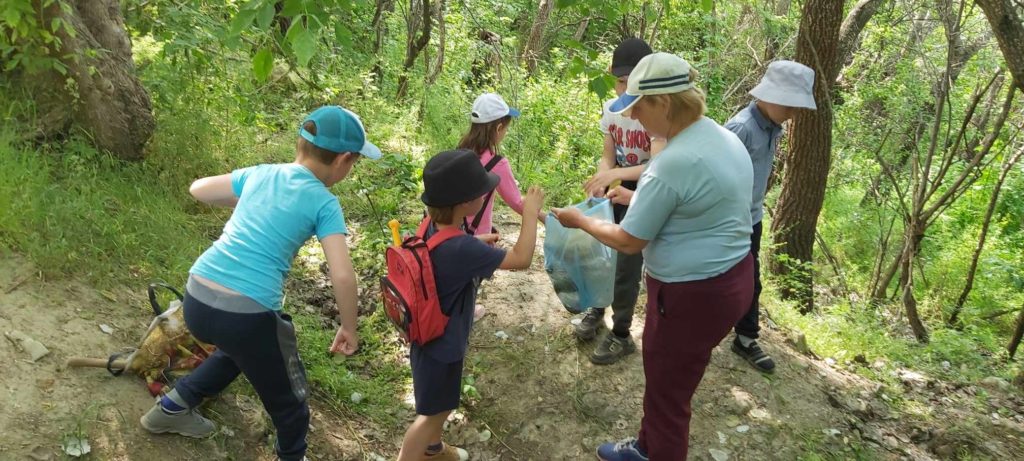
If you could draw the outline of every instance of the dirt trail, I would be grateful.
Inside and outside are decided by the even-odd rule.
[[[998,382],[966,385],[941,382],[906,369],[894,369],[903,387],[891,389],[801,353],[787,343],[787,334],[770,328],[761,343],[779,364],[773,376],[758,374],[728,350],[728,344],[718,347],[695,398],[690,459],[954,459],[1015,459],[1024,451],[1024,395]],[[0,461],[64,459],[60,446],[65,437],[80,431],[91,442],[93,460],[210,459],[273,460],[268,437],[272,429],[258,402],[234,387],[207,405],[204,412],[228,429],[207,440],[192,440],[174,436],[151,436],[138,426],[138,417],[154,403],[137,377],[112,377],[99,369],[66,369],[63,364],[72,354],[101,357],[135,342],[151,320],[142,285],[105,293],[75,282],[41,280],[34,268],[18,255],[0,253],[0,333],[17,329],[47,345],[50,355],[33,364],[5,338],[0,342]],[[484,285],[480,301],[489,311],[475,328],[467,361],[464,405],[451,421],[448,439],[469,449],[474,460],[588,460],[599,443],[635,435],[642,414],[643,370],[639,352],[607,368],[593,365],[586,359],[594,344],[578,344],[571,333],[570,315],[559,305],[544,271],[540,250],[529,272],[500,272]],[[381,460],[395,455],[405,427],[380,427],[314,399],[310,443],[312,460]],[[640,347],[644,312],[639,306],[632,331]],[[498,222],[503,229],[517,229],[515,222]],[[507,247],[513,243],[516,233],[503,235]],[[112,326],[113,334],[102,333],[99,324]]]
[[[139,427],[138,419],[154,402],[144,387],[144,381],[134,376],[113,377],[101,369],[64,367],[69,356],[104,357],[128,345],[135,345],[153,317],[143,294],[145,285],[104,293],[72,281],[51,282],[39,279],[38,271],[18,255],[0,252],[0,333],[18,330],[44,344],[51,353],[34,363],[8,339],[0,339],[0,415],[0,461],[47,460],[69,459],[60,448],[68,436],[82,435],[91,446],[91,454],[80,459],[105,460],[274,460],[269,438],[272,428],[259,402],[234,387],[205,405],[203,412],[221,425],[220,431],[210,439],[196,440],[175,436],[152,436]],[[335,412],[314,402],[310,446],[317,459],[370,459],[375,445]],[[114,329],[110,335],[100,330],[101,323]]]
[[[919,408],[921,415],[897,414],[884,386],[797,352],[780,330],[767,329],[761,342],[779,365],[771,377],[756,372],[728,349],[729,336],[717,349],[694,399],[690,459],[795,459],[814,456],[836,459],[946,459],[965,453],[977,458],[1012,459],[1024,451],[1024,397],[1007,389],[983,391],[974,386],[952,386],[902,369],[904,407]],[[580,344],[573,338],[570,318],[554,295],[539,258],[526,272],[501,272],[484,285],[480,301],[490,312],[475,328],[465,372],[473,376],[479,397],[468,401],[463,424],[457,426],[455,441],[466,444],[479,460],[515,459],[558,460],[593,459],[597,444],[636,435],[642,413],[643,371],[640,351],[612,366],[593,366],[587,358],[595,343]],[[631,333],[641,349],[645,301],[642,293]],[[501,229],[516,229],[516,222],[502,222]],[[516,234],[504,235],[507,246],[514,242]],[[987,413],[1003,412],[1001,419],[994,419]],[[979,395],[985,394],[984,403],[978,408]]]

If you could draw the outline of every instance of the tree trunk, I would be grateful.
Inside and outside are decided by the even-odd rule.
[[[927,330],[920,318],[917,307],[917,303],[913,293],[914,282],[913,263],[916,254],[920,249],[920,240],[917,235],[923,236],[923,231],[919,231],[920,225],[915,218],[908,225],[907,235],[905,241],[907,246],[902,253],[901,266],[902,266],[901,285],[902,300],[910,326],[917,340],[922,343],[928,343],[929,335]]]
[[[772,227],[773,239],[777,249],[771,264],[772,272],[791,282],[783,290],[783,296],[788,299],[798,299],[802,306],[801,312],[810,312],[814,308],[811,272],[806,270],[793,271],[790,261],[801,263],[805,268],[813,262],[812,258],[816,223],[822,207],[831,159],[832,130],[833,116],[831,102],[831,89],[836,77],[830,72],[838,67],[836,63],[839,59],[838,38],[843,16],[843,2],[824,0],[808,0],[804,5],[798,38],[796,60],[816,70],[814,94],[818,109],[814,111],[802,111],[794,118],[790,152]]]
[[[899,150],[900,154],[895,166],[889,165],[890,169],[903,170],[911,160],[911,154],[917,152],[919,147],[928,138],[932,144],[928,154],[929,159],[933,157],[943,113],[943,109],[949,89],[955,85],[964,66],[983,46],[985,39],[977,39],[968,45],[964,45],[961,35],[960,15],[952,10],[952,2],[939,2],[937,7],[947,40],[947,65],[940,77],[932,84],[931,91],[933,99],[923,104],[918,112],[925,114],[933,114],[934,118],[932,131],[928,133],[928,121],[922,117],[910,126]],[[883,300],[892,280],[901,264],[901,254],[891,262],[872,294],[872,299],[877,302]],[[913,188],[913,199],[918,200],[918,193],[925,193],[930,179],[924,175],[924,179]],[[889,191],[897,187],[896,183],[887,188],[879,181],[879,187],[877,201],[882,202]],[[911,43],[920,41],[924,33],[915,28],[911,38]],[[927,194],[919,199],[922,208],[931,195]],[[929,219],[921,218],[923,227],[927,228]],[[905,278],[902,274],[898,284],[901,288],[905,282]],[[943,182],[937,178],[934,182],[936,189]],[[932,171],[929,166],[924,173],[928,175]],[[883,170],[882,174],[892,174]],[[904,218],[909,222],[910,216]],[[862,201],[868,199],[867,194]]]
[[[436,19],[438,26],[438,54],[433,66],[429,69],[426,81],[428,85],[434,84],[443,70],[445,58],[446,38],[445,13],[446,5],[446,0],[439,0],[435,13]]]
[[[87,132],[96,147],[125,160],[143,159],[145,146],[154,132],[155,124],[150,97],[136,75],[130,39],[126,32],[118,0],[79,0],[68,2],[69,10],[63,12],[58,1],[40,10],[46,25],[58,18],[72,27],[73,33],[69,34],[66,28],[59,28],[60,47],[53,53],[67,68],[67,76],[54,73],[42,76],[26,75],[27,85],[38,89],[40,107],[44,122],[37,134],[42,139],[62,136],[71,125],[76,126]],[[86,50],[98,50],[92,54]]]
[[[844,20],[840,28],[839,39],[839,52],[840,58],[835,61],[836,68],[830,70],[831,74],[838,76],[841,71],[843,66],[849,62],[852,58],[855,50],[859,47],[861,32],[880,7],[886,0],[859,0],[853,7]]]
[[[666,7],[665,4],[659,4],[657,17],[655,21],[650,35],[647,41],[652,47],[652,48],[656,47],[658,33],[660,28],[662,19],[664,15]]]
[[[384,40],[387,34],[387,19],[385,15],[394,11],[394,0],[376,0],[376,6],[374,16],[372,22],[372,26],[375,32],[375,40],[373,50],[373,55],[375,61],[372,72],[379,86],[383,81],[383,69],[381,65],[383,58],[381,54],[384,44]]]
[[[779,0],[775,6],[775,12],[774,12],[776,16],[788,16],[792,1],[790,0]]]
[[[539,0],[538,9],[526,43],[522,51],[522,61],[526,63],[528,71],[531,75],[535,72],[542,51],[543,37],[555,2],[551,0]]]
[[[576,31],[573,36],[573,39],[577,42],[582,42],[590,22],[592,18],[588,16],[581,21],[578,26]]]
[[[967,275],[967,279],[964,288],[959,297],[947,322],[949,326],[954,327],[959,324],[959,316],[972,289],[979,261],[987,236],[1002,187],[1008,175],[1024,153],[1024,144],[1021,149],[1012,155],[1006,158],[993,188],[983,221],[978,240]],[[1010,91],[1014,91],[1011,87]]]
[[[1008,345],[1009,358],[1013,359],[1017,349],[1024,335],[1024,306],[1023,304],[1017,319],[1015,331]],[[1022,372],[1020,376],[1024,377],[1024,372]]]
[[[783,43],[778,34],[774,32],[771,26],[772,18],[766,16],[763,18],[764,26],[764,33],[766,37],[765,50],[764,58],[765,62],[770,62],[775,60],[777,54]],[[774,11],[774,16],[779,17],[783,17],[788,16],[791,4],[791,0],[781,0],[775,4]]]
[[[1024,3],[1020,0],[974,0],[981,7],[992,27],[995,36],[1000,46],[1008,67],[1018,89],[1024,92]]]
[[[403,63],[403,70],[398,82],[397,99],[404,99],[408,93],[409,73],[419,55],[429,42],[431,34],[433,21],[431,14],[431,0],[419,0],[419,4],[412,2],[410,6],[409,15],[407,19],[407,49],[406,57]],[[421,33],[416,39],[416,31],[421,26]],[[421,10],[416,10],[415,6],[421,6]]]

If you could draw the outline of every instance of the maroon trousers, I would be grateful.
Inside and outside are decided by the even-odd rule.
[[[681,461],[687,459],[689,424],[691,417],[691,399],[708,365],[713,350],[751,306],[754,286],[752,257],[748,255],[727,272],[714,278],[690,282],[666,283],[647,277],[648,301],[642,346],[646,385],[644,397],[644,413],[638,438],[640,447],[646,451],[651,461]]]

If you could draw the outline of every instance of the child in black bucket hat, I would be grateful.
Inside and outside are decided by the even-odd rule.
[[[521,232],[515,245],[509,252],[492,246],[497,240],[497,234],[472,236],[467,234],[452,238],[438,245],[430,254],[437,291],[442,311],[450,318],[442,336],[422,346],[412,344],[410,354],[417,417],[407,430],[398,459],[402,461],[434,460],[439,461],[468,460],[467,451],[442,443],[443,422],[459,406],[463,364],[472,324],[477,289],[480,280],[491,276],[496,269],[516,270],[528,268],[532,262],[536,241],[538,216],[544,199],[543,191],[537,187],[530,187],[525,199]],[[475,215],[484,204],[485,196],[499,184],[499,176],[485,170],[474,152],[467,150],[441,152],[429,160],[423,171],[424,194],[420,197],[427,207],[431,222],[426,238],[443,229],[461,226],[465,217]]]

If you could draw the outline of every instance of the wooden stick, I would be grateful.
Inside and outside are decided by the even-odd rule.
[[[82,357],[70,357],[67,362],[67,367],[84,367],[107,368],[109,359]],[[124,369],[127,365],[127,359],[118,359],[111,363],[111,368],[116,369]]]

